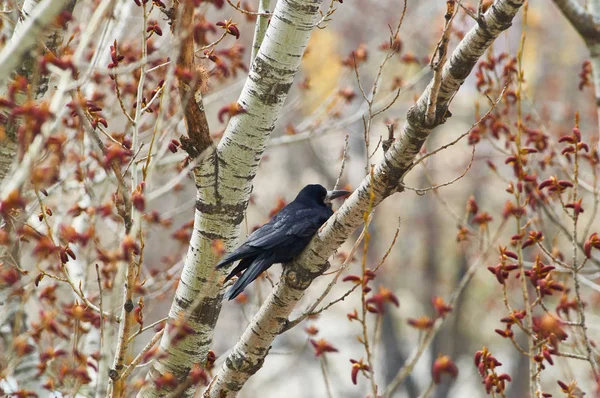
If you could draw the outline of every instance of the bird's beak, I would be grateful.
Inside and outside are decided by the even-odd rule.
[[[333,200],[340,197],[346,196],[351,194],[352,192],[344,190],[331,190],[333,191],[328,191],[324,201],[327,203],[329,203]]]

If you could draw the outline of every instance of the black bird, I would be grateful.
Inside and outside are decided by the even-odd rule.
[[[241,260],[225,279],[227,281],[240,272],[244,271],[241,277],[235,282],[226,295],[229,300],[234,299],[254,280],[274,263],[288,263],[306,247],[315,233],[333,213],[331,206],[331,200],[351,193],[343,190],[327,191],[323,186],[316,184],[305,186],[293,201],[287,205],[267,223],[256,230],[248,237],[247,241],[231,253],[224,256],[215,267],[218,269],[236,261]]]

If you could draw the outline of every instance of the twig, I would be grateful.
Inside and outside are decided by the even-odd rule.
[[[327,27],[327,23],[326,25],[321,25],[322,23],[331,21],[331,17],[335,12],[338,9],[334,7],[334,5],[336,0],[330,0],[329,7],[328,5],[328,9],[325,14],[321,11],[319,11],[319,12],[322,17],[315,25],[318,29],[323,29]]]
[[[269,148],[301,142],[315,136],[322,136],[331,132],[337,131],[355,123],[363,117],[369,115],[368,105],[362,107],[359,111],[352,114],[346,118],[324,126],[307,128],[309,129],[301,131],[294,135],[286,135],[279,137],[272,138],[269,142]],[[384,99],[374,104],[373,109],[375,109],[373,116],[377,115],[383,111],[390,108],[399,95],[414,87],[419,81],[429,73],[428,68],[422,68],[411,80],[397,91]]]
[[[101,280],[99,266],[96,262],[95,266],[97,278],[97,282],[99,291],[99,308],[101,316],[100,317],[100,341],[98,350],[101,354],[101,355],[98,361],[98,367],[100,370],[100,361],[107,360],[102,354],[102,349],[104,345],[104,335],[105,323],[103,313],[104,315],[103,308],[103,293]],[[100,379],[98,376],[96,386],[96,392],[100,391],[99,390],[100,385],[99,383]]]
[[[426,390],[421,394],[419,398],[428,398],[434,390],[435,388],[435,384],[433,380],[432,380]]]
[[[195,50],[196,53],[200,52],[204,52],[203,51],[216,46],[217,45],[227,36],[228,32],[225,30],[219,38],[213,42],[199,48]]]
[[[515,139],[516,153],[521,154],[521,141],[523,128],[522,105],[522,100],[523,68],[522,61],[525,44],[528,9],[528,2],[524,2],[523,13],[522,29],[519,48],[517,52],[517,93],[516,97],[517,101],[517,130]],[[533,324],[532,307],[529,296],[526,278],[521,277],[520,284],[524,308],[526,312],[524,329],[527,333],[528,347],[528,354],[534,355],[535,336],[532,333]],[[539,375],[535,361],[529,361],[529,390],[532,397],[537,396],[541,396],[541,387]],[[523,273],[523,250],[521,245],[517,245],[517,261],[520,272]],[[516,214],[516,226],[515,233],[518,234],[522,232],[522,214]],[[521,193],[515,189],[514,194],[517,206],[521,208]],[[520,171],[523,166],[522,157],[517,154],[517,166]],[[521,181],[523,173],[518,172],[517,178]]]
[[[468,130],[452,141],[421,157],[408,168],[407,173],[413,169],[417,165],[426,159],[456,144],[465,137],[488,116],[502,99],[507,88],[506,84],[503,89],[496,100],[497,101],[491,101],[491,106],[483,116],[468,129]],[[474,158],[475,146],[473,145],[472,155],[471,160],[465,172],[456,179],[448,183],[442,184],[438,186],[431,187],[423,189],[412,188],[402,185],[407,189],[419,192],[424,192],[428,190],[439,188],[439,187],[448,185],[463,177],[470,168]]]
[[[446,318],[440,316],[435,322],[431,329],[428,330],[425,334],[419,345],[414,349],[410,356],[399,370],[395,376],[387,387],[382,395],[385,398],[390,398],[399,385],[406,379],[413,370],[418,361],[429,345],[441,328]],[[462,279],[459,285],[448,302],[451,307],[456,303],[460,295],[474,275],[483,260],[483,255],[481,260],[472,265]]]
[[[370,380],[373,397],[378,397],[378,387],[375,381],[374,373],[375,373],[373,354],[369,341],[367,318],[367,301],[365,289],[361,289],[361,317],[357,320],[361,323],[362,329],[362,340],[361,342],[364,347],[367,359],[367,364],[369,367],[369,380]],[[367,266],[366,266],[368,250],[369,251],[370,235],[367,227],[366,229],[363,247],[363,254],[361,263],[362,273],[362,277],[366,280],[365,276],[367,271]],[[370,187],[368,208],[364,215],[365,225],[373,208],[373,204],[374,196],[373,192],[374,166],[372,166],[370,173],[371,182]]]
[[[140,329],[130,337],[128,342],[132,342],[134,338],[146,331],[153,328],[157,325],[168,320],[168,317],[164,317],[146,326],[138,328]]]
[[[320,359],[320,364],[321,370],[325,385],[328,398],[333,398],[333,393],[332,395],[331,387],[328,376],[326,367],[327,365],[325,356],[321,356]]]
[[[258,16],[256,21],[252,46],[252,51],[250,61],[250,66],[253,63],[259,50],[262,43],[268,26],[269,20],[268,16]],[[271,0],[259,0],[259,6],[258,11],[261,13],[269,13],[268,9],[269,9],[271,4]]]
[[[416,188],[410,187],[401,182],[401,186],[405,189],[415,191],[418,195],[422,195],[431,190],[436,190],[442,187],[448,186],[453,184],[457,181],[463,178],[471,168],[473,164],[475,153],[476,145],[472,145],[472,151],[471,158],[466,168],[462,173],[462,174],[458,176],[451,180],[444,183],[424,188]]]
[[[238,11],[244,14],[252,16],[259,16],[268,17],[272,15],[270,12],[255,12],[246,10],[240,7],[239,3],[238,1],[238,5],[234,5],[231,0],[227,0],[227,3],[232,7]]]
[[[436,118],[438,97],[442,81],[442,70],[447,58],[448,52],[448,47],[452,24],[452,22],[457,12],[453,2],[448,1],[447,3],[446,22],[442,36],[436,47],[434,56],[432,56],[430,64],[434,73],[433,82],[429,94],[429,98],[425,114],[427,123],[430,125],[434,124]],[[435,56],[437,55],[438,59],[434,65]]]
[[[117,323],[121,322],[120,316],[115,315],[107,312],[101,311],[101,309],[90,301],[83,293],[80,288],[76,287],[74,283],[71,279],[65,266],[62,271],[65,273],[65,278],[62,278],[56,275],[47,272],[40,269],[40,273],[52,279],[63,282],[67,283],[71,287],[73,291],[82,301],[85,306],[90,308],[98,313],[107,317]]]
[[[337,190],[338,187],[342,176],[347,158],[347,154],[349,142],[349,137],[347,134],[345,138],[345,143],[342,156],[342,162],[338,176],[334,185],[334,186],[333,190]]]
[[[133,221],[131,217],[131,210],[130,191],[124,179],[118,159],[114,159],[109,165],[112,170],[116,179],[118,188],[118,193],[120,193],[123,199],[123,206],[118,209],[119,214],[124,221],[126,233],[128,233],[133,225]],[[78,104],[78,101],[73,101],[76,105],[76,111],[78,115],[85,132],[89,135],[104,155],[106,152],[106,147],[91,124],[90,120]],[[71,93],[72,98],[75,99],[75,93]]]
[[[476,21],[476,22],[480,20],[477,14],[476,14],[470,9],[461,2],[463,1],[457,1],[459,5],[467,15],[471,17],[472,19]],[[481,0],[480,3],[481,5]]]
[[[571,268],[577,306],[578,321],[581,325],[581,331],[583,336],[584,344],[590,366],[595,378],[598,379],[598,366],[596,358],[593,352],[587,328],[584,305],[581,295],[578,274],[580,269],[577,263],[578,244],[577,233],[577,228],[579,212],[574,208],[572,218],[573,222],[572,243],[572,266]],[[578,185],[577,183],[579,171],[579,162],[578,149],[574,151],[573,187],[573,202],[578,201]],[[576,117],[576,128],[580,127],[579,126],[578,114]]]
[[[118,74],[114,74],[110,76],[112,76],[114,80],[117,99],[123,114],[125,115],[130,122],[134,125],[135,121],[131,116],[125,107],[122,97],[120,89],[118,79]],[[117,44],[116,39],[114,43],[115,51],[117,51]]]
[[[120,377],[124,380],[129,376],[136,367],[142,360],[148,351],[161,339],[165,329],[164,327],[163,329],[156,333],[152,338],[140,352],[131,362],[125,369]]]
[[[386,388],[383,394],[383,398],[390,398],[399,385],[408,377],[429,345],[440,330],[443,324],[448,317],[439,317],[435,322],[431,329],[426,332],[418,346],[413,351],[402,367],[398,371],[395,376]],[[485,249],[481,253],[462,278],[459,284],[450,297],[448,304],[450,307],[454,307],[463,292],[481,265],[486,261],[489,251],[495,244],[506,224],[502,223],[499,227],[492,240]]]

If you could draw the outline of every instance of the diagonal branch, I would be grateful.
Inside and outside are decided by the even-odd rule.
[[[401,135],[376,167],[373,177],[367,176],[356,191],[351,195],[311,242],[309,246],[297,260],[285,267],[282,278],[249,325],[216,375],[210,387],[205,393],[205,397],[232,397],[262,365],[273,340],[285,327],[289,315],[312,281],[328,268],[327,259],[363,221],[363,215],[369,208],[371,192],[374,196],[373,205],[377,205],[397,191],[400,183],[433,128],[443,123],[448,115],[447,110],[449,103],[473,68],[478,60],[500,34],[511,26],[513,19],[525,0],[499,0],[484,14],[482,23],[472,28],[459,44],[444,67],[437,102],[436,116],[433,123],[426,123],[426,109],[432,86],[431,82],[414,106],[409,110]]]
[[[46,0],[35,8],[23,26],[23,28],[13,36],[8,44],[0,52],[0,84],[5,84],[7,79],[13,71],[17,69],[23,59],[31,48],[38,43],[39,36],[42,35],[45,27],[53,22],[55,18],[71,0]]]

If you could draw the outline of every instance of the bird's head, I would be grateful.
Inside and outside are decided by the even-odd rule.
[[[299,193],[296,200],[307,201],[314,201],[320,204],[329,205],[331,204],[331,201],[337,198],[349,195],[352,192],[344,190],[335,190],[329,191],[321,185],[317,184],[312,184],[304,187]]]

